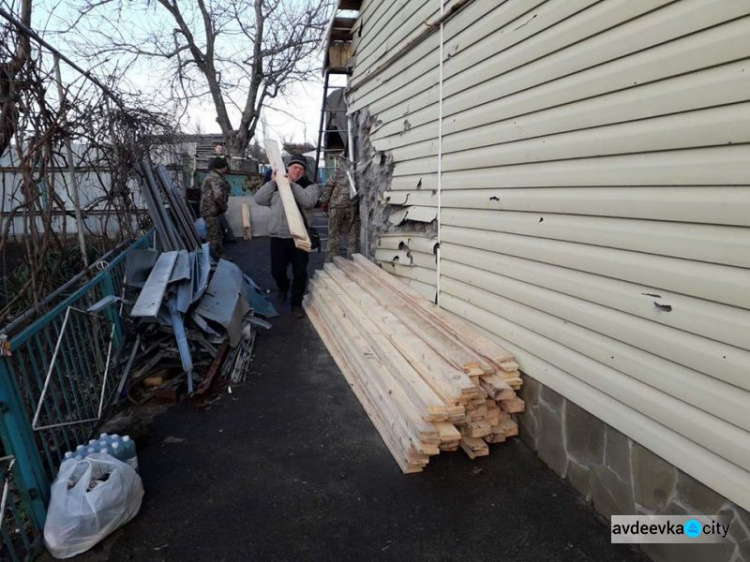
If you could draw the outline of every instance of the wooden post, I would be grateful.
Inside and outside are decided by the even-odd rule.
[[[250,210],[249,205],[245,203],[246,204],[242,204],[242,214],[243,230],[244,240],[252,240],[252,232],[250,216]]]

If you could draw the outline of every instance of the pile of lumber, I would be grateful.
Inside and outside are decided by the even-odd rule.
[[[438,307],[360,255],[355,255],[353,262],[338,258],[316,274],[304,303],[307,314],[403,472],[421,472],[433,454],[461,449],[471,458],[489,455],[488,443],[498,443],[517,434],[518,428],[510,415],[524,410],[524,402],[515,395],[521,384],[517,364],[511,354],[461,319]]]

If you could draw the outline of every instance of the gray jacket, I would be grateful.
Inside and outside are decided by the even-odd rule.
[[[275,181],[269,181],[262,186],[255,194],[255,200],[258,205],[266,206],[270,206],[269,227],[269,233],[271,237],[284,238],[292,238],[281,199]],[[296,201],[302,209],[312,209],[317,202],[320,194],[320,189],[318,185],[312,183],[304,188],[295,183],[290,182],[292,192]]]

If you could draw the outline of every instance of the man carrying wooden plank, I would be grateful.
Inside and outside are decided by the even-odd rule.
[[[275,180],[278,170],[274,170],[271,181],[264,184],[255,194],[256,204],[270,207],[269,226],[270,240],[271,270],[278,289],[278,302],[285,303],[291,287],[291,302],[292,312],[295,318],[304,318],[302,302],[307,282],[307,267],[309,259],[309,253],[296,247],[289,226]],[[320,194],[320,188],[306,177],[307,161],[303,155],[293,155],[287,166],[287,174],[295,200],[303,212],[314,207]],[[290,282],[287,271],[290,264],[292,268],[292,281]]]

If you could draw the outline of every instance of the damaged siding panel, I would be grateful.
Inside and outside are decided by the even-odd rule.
[[[509,255],[643,285],[660,290],[682,294],[750,310],[750,293],[747,289],[748,283],[748,273],[747,269],[708,264],[623,250],[616,250],[589,245],[474,229],[446,226],[442,228],[442,241],[496,252],[502,249],[503,254]]]
[[[401,87],[391,84],[391,77],[384,73],[379,75],[359,89],[353,89],[350,94],[351,102],[350,112],[366,107],[372,112],[377,114],[384,110],[396,107],[407,100],[410,104],[416,96],[430,96],[429,105],[437,101],[436,95],[439,79],[439,57],[437,53],[439,49],[439,35],[433,35],[426,38],[424,42],[404,56],[399,62],[404,66],[404,70],[398,76],[408,80],[408,85]]]
[[[386,63],[388,58],[398,51],[402,46],[412,41],[427,29],[427,22],[439,17],[439,6],[435,0],[411,0],[391,16],[386,18],[383,26],[370,35],[374,40],[360,43],[356,49],[358,65],[371,71]],[[367,72],[352,79],[352,87],[357,87],[359,79],[367,76]]]
[[[711,27],[729,21],[721,31],[739,43],[744,41],[745,47],[737,46],[740,50],[746,50],[747,21],[732,20],[750,13],[750,3],[743,0],[728,0],[724,2],[706,2],[702,0],[688,0],[669,4],[663,9],[617,26],[617,21],[602,21],[603,26],[616,26],[609,30],[563,49],[550,51],[541,34],[531,41],[536,49],[529,64],[517,66],[518,53],[511,51],[501,52],[481,64],[477,60],[460,59],[462,71],[445,81],[446,116],[498,98],[504,93],[515,92],[594,67],[642,51],[650,58],[649,49],[671,41],[694,45],[695,38],[691,34],[704,30],[714,39]],[[447,72],[451,64],[458,64],[458,56],[445,63]],[[462,100],[455,95],[461,92],[467,92]],[[597,5],[605,8],[613,3],[604,2]],[[642,2],[628,2],[628,5],[641,6]],[[498,90],[496,82],[502,82],[503,87]],[[673,74],[661,72],[662,78]],[[577,20],[573,18],[567,22],[571,25]],[[500,76],[502,80],[488,80]]]
[[[430,270],[434,272],[437,266],[436,255],[429,253],[425,253],[414,250],[410,250],[409,253],[411,257],[413,265],[422,268]]]
[[[446,135],[457,131],[480,127],[496,121],[515,118],[547,109],[575,103],[586,98],[578,107],[584,106],[581,114],[585,113],[588,100],[596,96],[616,95],[615,104],[632,90],[636,103],[643,92],[644,108],[648,107],[647,99],[663,88],[665,95],[670,95],[669,89],[675,92],[673,100],[677,111],[699,107],[691,103],[693,88],[718,77],[714,75],[720,65],[740,65],[728,71],[735,73],[735,80],[746,76],[747,61],[739,60],[750,56],[750,44],[746,39],[750,24],[745,18],[725,25],[703,31],[695,35],[657,46],[611,62],[568,75],[561,75],[553,68],[528,76],[534,68],[533,64],[510,73],[489,79],[479,89],[475,88],[462,95],[446,98],[444,129]],[[410,100],[410,121],[415,129],[429,120],[425,108],[437,101],[420,94]],[[391,119],[393,110],[380,111],[380,117],[387,122]],[[690,74],[698,71],[710,73],[705,79]],[[384,127],[382,134],[393,134],[397,131]],[[672,85],[661,81],[669,78],[678,82]],[[717,103],[708,99],[705,103],[706,108]],[[598,103],[606,105],[609,98],[605,97]],[[728,93],[724,90],[718,98]]]
[[[416,46],[404,56],[386,65],[381,61],[371,63],[360,60],[358,66],[369,70],[383,66],[384,70],[370,82],[360,85],[359,75],[355,72],[351,87],[354,94],[360,97],[376,90],[375,96],[367,100],[375,111],[381,107],[373,103],[383,97],[384,93],[381,87],[386,81],[388,90],[394,91],[409,88],[410,98],[424,90],[412,87],[412,83],[415,77],[414,71],[420,72],[416,76],[437,68],[439,63],[439,56],[434,56],[436,49],[429,48],[432,42],[439,40],[439,36],[435,34],[422,43]],[[451,19],[451,26],[444,29],[444,41],[450,41],[450,45],[446,45],[446,59],[450,58],[461,49],[470,47],[508,23],[536,8],[538,4],[545,3],[538,0],[531,4],[526,0],[513,0],[502,3],[487,14],[475,9],[464,9]],[[392,52],[396,53],[397,47],[392,47]],[[398,48],[406,44],[405,40]],[[427,57],[431,52],[433,57]],[[419,62],[418,68],[414,66]]]
[[[443,241],[441,245],[441,266],[450,261],[505,276],[532,285],[558,292],[689,333],[709,338],[750,352],[750,311],[659,289],[652,286],[621,281],[602,276],[495,252],[453,244]],[[668,373],[671,363],[663,362],[658,369],[652,369],[654,373],[663,371]],[[620,366],[621,356],[612,362],[611,366],[623,370]],[[750,417],[745,413],[746,422],[750,425]],[[634,354],[639,352],[635,349],[630,349]]]
[[[492,117],[498,120],[486,125],[487,111],[483,120],[451,119],[444,122],[444,153],[504,143],[644,119],[677,114],[746,101],[750,86],[750,61],[744,60],[677,77],[600,96],[518,116],[515,112],[533,108],[511,107],[512,113],[491,112]],[[700,115],[692,114],[694,119],[699,119]]]
[[[648,448],[723,495],[731,499],[746,509],[750,509],[750,471],[730,462],[699,444],[636,410],[631,406],[601,390],[598,383],[600,363],[587,361],[577,353],[489,312],[461,297],[446,294],[440,299],[443,307],[465,318],[498,339],[499,343],[515,355],[522,370],[532,375],[540,382],[572,400],[595,416]],[[507,339],[509,334],[515,334],[513,341]]]
[[[400,280],[418,292],[430,301],[434,303],[436,299],[436,288],[434,283],[424,283],[420,281],[414,279],[410,279],[401,277]],[[397,274],[393,274],[397,276]]]
[[[490,309],[493,313],[513,321],[522,322],[525,316],[531,327],[535,318],[555,316],[555,327],[567,323],[570,334],[555,335],[553,329],[545,330],[544,334],[553,339],[570,337],[570,348],[580,351],[583,340],[572,338],[577,326],[595,333],[589,341],[599,344],[602,350],[612,352],[615,348],[622,349],[629,346],[701,373],[714,379],[750,391],[750,381],[746,367],[750,358],[750,351],[745,350],[666,326],[581,299],[513,279],[500,274],[446,260],[444,274],[441,278],[441,291],[446,276],[461,282],[468,294],[471,285],[498,297],[491,301],[499,307]],[[502,304],[507,301],[523,305],[524,309],[512,309]],[[615,340],[625,345],[615,344]]]
[[[721,120],[722,106],[744,102],[750,89],[750,61],[745,60],[654,83],[517,117],[491,112],[491,119],[499,119],[493,123],[487,123],[487,114],[472,123],[462,115],[460,119],[449,119],[444,124],[443,153],[448,153],[548,136],[658,117],[665,126],[685,126],[690,122],[696,125],[709,116],[704,112],[718,112]],[[385,135],[394,125],[389,122],[377,131],[378,145],[389,150],[412,145],[404,149],[415,155],[427,144],[418,142],[433,140],[437,137],[436,123],[411,128],[407,134]],[[595,130],[593,134],[603,134]]]
[[[420,161],[402,162],[398,161],[397,153],[393,153],[393,157],[395,162],[394,172],[394,176],[411,175],[427,174],[432,172],[438,168],[437,161],[438,159],[437,154],[431,157],[418,160]]]
[[[427,174],[419,174],[411,176],[395,177],[392,180],[390,187],[392,191],[409,190],[419,190],[424,189],[434,191],[437,189],[437,173],[429,173]]]
[[[442,196],[442,208],[552,213],[669,221],[723,225],[750,226],[750,191],[747,187],[703,186],[684,186],[612,187],[599,186],[580,188],[570,187],[566,188],[482,189],[443,191]],[[399,200],[424,205],[437,197],[428,191],[386,192],[401,194]]]
[[[407,106],[403,108],[403,115],[394,122],[387,125],[396,125],[399,129],[398,135],[382,137],[376,132],[370,137],[375,150],[401,153],[408,150],[412,147],[426,145],[431,147],[427,154],[436,153],[434,147],[437,143],[439,127],[438,120],[438,107],[436,103],[428,108],[432,118],[430,122],[415,129],[411,126],[410,115]]]
[[[432,270],[413,265],[402,265],[398,263],[394,263],[389,261],[381,261],[379,263],[383,269],[397,276],[404,278],[418,281],[426,285],[435,285],[435,272]]]
[[[389,9],[396,7],[400,7],[409,0],[396,0],[392,2],[381,2],[376,0],[372,1],[364,0],[361,4],[357,21],[354,27],[355,33],[352,43],[353,48],[357,49],[363,41],[367,40],[372,34],[373,29],[385,16]]]
[[[447,190],[460,189],[537,187],[632,186],[745,185],[750,174],[750,145],[741,145],[637,154],[585,158],[457,171],[443,173],[443,187]],[[437,174],[426,164],[419,169],[428,169],[422,173],[410,171],[402,164],[395,169],[391,190],[437,189]]]
[[[750,419],[747,415],[750,354],[750,163],[750,4],[744,0],[557,1],[510,0],[496,3],[472,2],[445,25],[442,142],[440,304],[499,336],[517,355],[523,370],[744,507],[750,507]],[[436,208],[438,137],[438,43],[423,44],[362,87],[357,102],[379,119],[370,140],[396,162],[386,205],[391,213],[406,205],[425,211]],[[429,253],[410,252],[412,267],[385,265],[391,272],[435,295],[435,275]],[[371,69],[383,64],[373,58],[364,62]]]
[[[384,193],[383,203],[386,205],[409,205],[432,206],[437,206],[437,201],[436,192],[430,191],[425,192],[421,191],[395,192],[387,192]]]
[[[446,276],[443,281],[446,293],[465,300],[485,310],[501,311],[498,317],[522,327],[549,342],[543,349],[559,347],[566,349],[582,369],[571,373],[584,379],[589,384],[595,383],[597,388],[641,413],[702,445],[707,449],[740,466],[750,467],[750,432],[705,411],[702,407],[696,407],[658,388],[627,376],[620,371],[604,365],[599,361],[590,358],[579,350],[592,351],[617,345],[617,341],[578,326],[567,324],[561,319],[481,289],[472,287]],[[741,397],[748,398],[750,394],[742,390],[734,389]],[[726,385],[725,395],[729,396],[732,392],[732,385]],[[709,399],[718,407],[720,398],[713,396]],[[653,383],[662,384],[656,377],[652,377]]]
[[[745,185],[750,174],[750,145],[730,146],[611,156],[585,158],[528,164],[511,165],[473,170],[447,172],[443,173],[443,184],[446,189],[465,189],[511,187],[574,186],[578,187],[608,185],[616,186],[675,185]],[[434,189],[436,184],[427,174],[420,174],[407,170],[402,164],[394,175],[424,178],[422,188]]]
[[[630,250],[644,253],[745,268],[750,268],[750,231],[743,227],[737,227],[594,217],[548,213],[543,215],[528,212],[454,209],[442,209],[441,220],[443,225],[476,229],[588,244],[606,248]],[[747,282],[750,289],[750,271],[747,271]]]
[[[443,170],[447,172],[515,164],[584,158],[592,155],[603,156],[652,152],[690,148],[750,143],[750,103],[739,103],[673,115],[611,125],[478,148],[476,144],[478,140],[469,131],[444,139]],[[407,161],[400,169],[409,174],[413,168],[422,169],[421,161],[437,153],[437,142],[432,141],[406,147],[394,152],[397,161]]]

